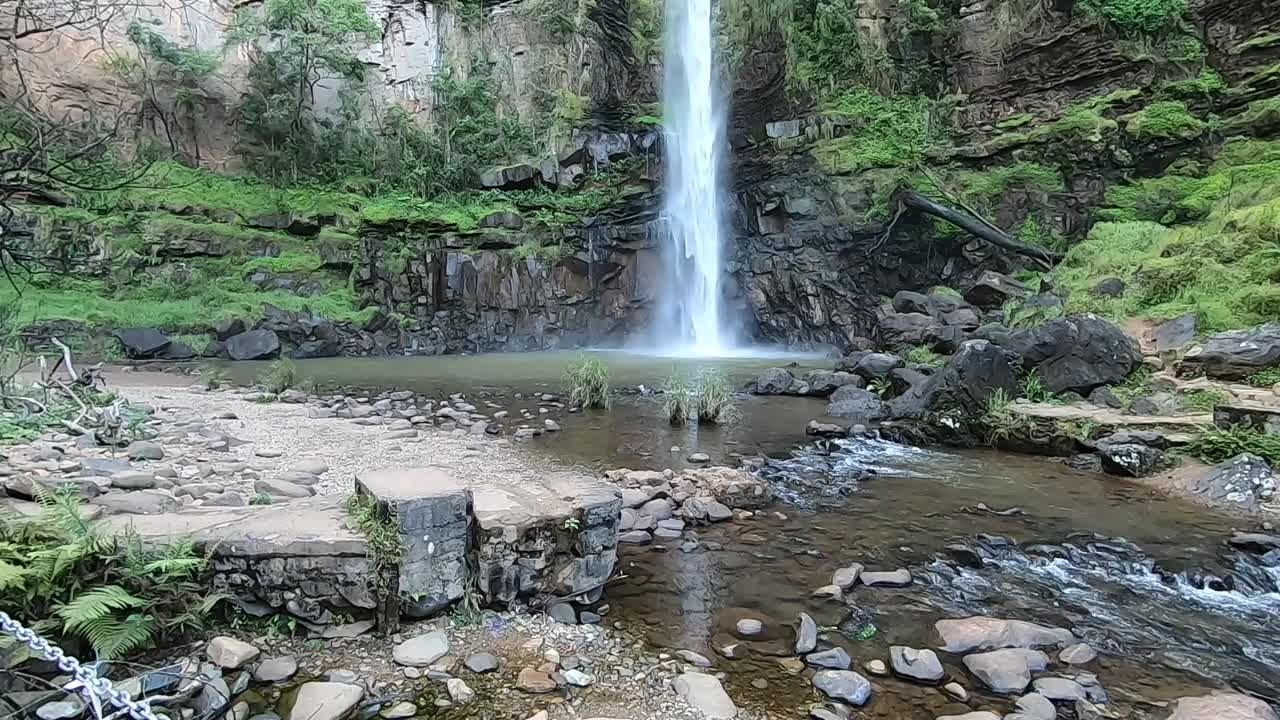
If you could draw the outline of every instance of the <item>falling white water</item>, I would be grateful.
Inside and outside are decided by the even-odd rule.
[[[712,21],[712,0],[668,0],[666,11],[667,39],[663,95],[665,127],[666,181],[665,217],[671,243],[666,254],[668,269],[664,327],[657,329],[669,343],[680,345],[682,351],[698,355],[723,355],[731,343],[721,313],[721,254],[720,175],[721,153],[724,142],[724,118],[715,75]]]

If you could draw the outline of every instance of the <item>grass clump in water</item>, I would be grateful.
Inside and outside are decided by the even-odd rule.
[[[296,363],[288,358],[282,358],[271,363],[259,377],[259,383],[271,394],[278,395],[294,387],[298,379],[298,369]]]
[[[566,369],[564,377],[564,384],[571,405],[583,408],[609,409],[611,403],[609,392],[609,374],[608,367],[598,359],[584,355]]]
[[[738,420],[739,414],[732,386],[725,375],[718,370],[709,368],[699,373],[698,380],[697,415],[699,422],[713,424],[728,424]]]
[[[663,412],[672,425],[684,425],[695,415],[695,394],[693,385],[686,375],[674,370],[667,380],[664,392]]]

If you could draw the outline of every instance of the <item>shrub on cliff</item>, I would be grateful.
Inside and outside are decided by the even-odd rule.
[[[0,606],[20,614],[18,618],[37,631],[87,641],[99,658],[110,659],[149,648],[160,642],[177,640],[204,629],[205,620],[223,596],[208,593],[200,578],[207,565],[206,558],[196,553],[189,538],[164,546],[146,543],[130,528],[117,535],[101,521],[85,519],[78,497],[70,493],[48,491],[37,486],[36,492],[44,511],[31,519],[11,514],[0,517]]]
[[[1122,34],[1141,34],[1152,35],[1161,33],[1176,27],[1187,8],[1187,0],[1080,0],[1077,6],[1090,16],[1102,19]]]
[[[609,372],[607,366],[599,360],[585,355],[566,369],[564,380],[565,391],[569,398],[572,407],[609,409],[611,403],[609,395]]]

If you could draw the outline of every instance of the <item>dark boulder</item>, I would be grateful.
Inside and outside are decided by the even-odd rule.
[[[1023,297],[1029,294],[1028,288],[1019,282],[1003,274],[992,271],[984,271],[977,280],[964,294],[965,299],[974,305],[981,308],[999,308],[1006,302],[1014,298]]]
[[[1111,442],[1105,439],[1096,443],[1103,468],[1109,473],[1137,478],[1147,477],[1168,465],[1163,451],[1144,444]]]
[[[903,394],[889,403],[890,417],[902,419],[919,419],[932,410],[946,408],[975,413],[998,389],[1013,397],[1019,385],[1016,371],[1003,349],[983,339],[964,342],[942,369],[922,382],[915,383]]]
[[[213,328],[215,338],[220,341],[225,341],[234,336],[245,332],[247,328],[243,320],[236,318],[226,318],[218,321],[214,323]]]
[[[278,356],[281,348],[279,338],[274,331],[264,329],[260,329],[242,333],[232,337],[226,343],[226,350],[229,357],[236,361],[270,359]]]
[[[929,315],[918,313],[901,313],[891,312],[883,315],[880,319],[881,336],[886,347],[895,350],[899,350],[927,344],[942,325]]]
[[[131,359],[152,359],[158,357],[171,342],[167,336],[153,328],[143,328],[126,328],[117,330],[112,334],[120,343],[126,356]]]
[[[869,353],[861,357],[853,369],[853,373],[867,380],[871,380],[886,376],[895,369],[903,367],[905,363],[901,357],[882,353]]]
[[[1271,323],[1251,329],[1226,332],[1213,335],[1205,339],[1200,347],[1191,350],[1183,360],[1182,370],[1221,379],[1236,380],[1243,379],[1267,367],[1280,364],[1280,323]]]
[[[481,186],[486,189],[497,189],[506,190],[529,189],[535,185],[540,176],[540,169],[528,164],[519,164],[502,168],[496,168],[483,173],[480,178]]]
[[[905,290],[897,292],[894,296],[892,302],[893,309],[898,313],[931,314],[930,298],[926,295],[919,293]]]
[[[304,341],[287,354],[291,359],[310,359],[335,357],[341,354],[342,344],[336,336],[321,339]]]
[[[184,343],[176,341],[171,341],[156,357],[159,359],[177,361],[182,361],[194,359],[199,356],[194,349]]]
[[[826,412],[828,416],[847,419],[860,424],[868,424],[884,417],[884,404],[877,395],[867,390],[850,385],[837,389],[832,395]]]
[[[764,371],[750,386],[750,392],[759,395],[784,395],[793,392],[793,387],[799,385],[798,381],[788,370],[781,368],[771,368]]]
[[[857,387],[863,387],[864,381],[859,377],[848,372],[836,371],[815,370],[806,374],[803,380],[809,387],[809,395],[819,397],[825,397],[830,395],[840,388],[850,385]]]
[[[1035,328],[1009,332],[998,326],[986,326],[979,331],[986,338],[1019,357],[1024,370],[1037,372],[1046,389],[1055,393],[1072,391],[1086,396],[1098,387],[1120,383],[1141,365],[1142,357],[1135,342],[1114,325],[1094,315],[1078,315],[1051,320]]]
[[[206,358],[227,358],[227,346],[226,342],[219,340],[213,340],[206,345],[202,352],[202,356]]]
[[[1096,406],[1117,409],[1122,409],[1125,405],[1124,401],[1108,386],[1100,386],[1092,391],[1088,397],[1088,401]]]
[[[1277,488],[1277,482],[1271,467],[1262,458],[1249,454],[1242,454],[1211,468],[1192,485],[1191,490],[1194,494],[1215,502],[1227,502],[1250,512],[1258,510],[1260,504],[1274,498]]]
[[[1100,281],[1090,290],[1090,294],[1095,297],[1106,298],[1115,298],[1123,296],[1126,290],[1126,285],[1120,278],[1106,278]]]

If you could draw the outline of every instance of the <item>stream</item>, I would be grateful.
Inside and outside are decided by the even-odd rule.
[[[761,471],[779,498],[772,509],[744,522],[712,526],[646,547],[623,546],[618,570],[626,576],[608,590],[609,621],[639,625],[656,648],[692,650],[710,657],[742,616],[767,618],[765,634],[747,644],[747,658],[716,664],[727,671],[726,687],[739,706],[787,718],[804,718],[814,697],[808,684],[786,674],[777,659],[789,655],[797,612],[808,612],[826,632],[823,640],[846,649],[858,669],[865,661],[887,658],[889,645],[930,647],[933,623],[940,618],[979,615],[1028,620],[1071,629],[1103,655],[1093,669],[1113,702],[1140,717],[1162,717],[1161,702],[1229,686],[1275,702],[1280,699],[1280,572],[1225,544],[1234,530],[1256,530],[1256,522],[1221,514],[1114,478],[1077,472],[1046,459],[984,451],[924,450],[871,439],[814,442],[804,435],[804,424],[824,411],[821,399],[739,396],[742,420],[729,428],[670,427],[661,416],[661,398],[634,389],[659,387],[673,368],[692,373],[708,362],[611,353],[606,356],[615,389],[624,388],[611,411],[560,415],[564,432],[539,438],[529,448],[564,463],[594,469],[683,467],[690,452],[707,452],[714,463],[733,464],[738,456],[768,456]],[[357,378],[378,377],[380,386],[513,397],[517,393],[557,392],[567,352],[491,356],[301,362],[304,372],[327,384],[361,384]],[[934,689],[882,677],[874,680],[879,698],[858,716],[930,720],[946,713],[947,697]],[[810,598],[812,590],[830,583],[832,571],[856,562],[872,570],[910,569],[915,581],[904,589],[856,587],[842,604]],[[739,385],[770,366],[829,367],[829,361],[810,356],[737,359],[711,362]],[[941,654],[949,677],[966,678],[958,657]]]

